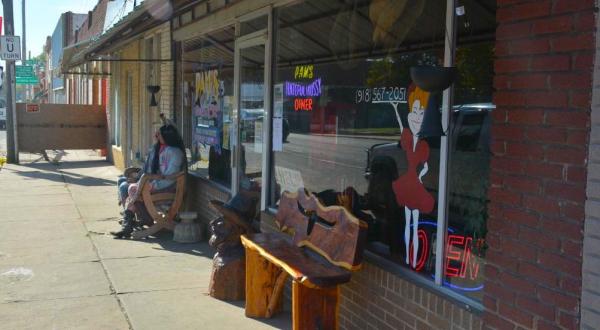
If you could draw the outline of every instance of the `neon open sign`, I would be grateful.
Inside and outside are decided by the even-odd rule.
[[[474,281],[478,278],[480,267],[479,261],[473,251],[473,247],[482,248],[484,243],[484,239],[479,239],[474,242],[472,238],[456,234],[454,229],[448,227],[448,234],[446,244],[446,256],[444,260],[445,275],[449,278],[460,278]],[[430,254],[430,250],[429,238],[425,229],[418,229],[419,247],[415,271],[421,271],[424,267]],[[484,285],[468,286],[460,286],[444,280],[444,285],[463,291],[478,291],[482,289]],[[432,221],[420,221],[418,227],[429,226],[437,228],[437,223]],[[413,249],[411,243],[409,251],[409,258],[412,259]]]

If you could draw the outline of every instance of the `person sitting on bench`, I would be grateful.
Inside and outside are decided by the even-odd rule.
[[[165,124],[156,132],[155,137],[157,141],[154,145],[144,167],[144,173],[157,174],[168,176],[186,169],[187,167],[185,153],[185,148],[181,137],[175,126],[169,124]],[[129,237],[133,231],[135,224],[135,213],[144,214],[143,203],[138,202],[138,183],[127,183],[127,196],[123,199],[124,213],[121,230],[117,232],[110,233],[117,238]],[[163,192],[173,188],[175,182],[172,180],[155,180],[151,182],[153,192]],[[119,186],[120,191],[121,196],[121,186]],[[121,185],[125,185],[122,181]]]

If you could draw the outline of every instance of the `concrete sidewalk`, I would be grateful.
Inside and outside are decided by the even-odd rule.
[[[39,155],[20,154],[21,165],[5,165],[0,174],[0,317],[2,329],[260,329],[291,328],[291,317],[288,312],[268,321],[250,319],[244,316],[244,302],[227,303],[212,298],[207,294],[213,251],[205,242],[197,244],[182,244],[171,241],[172,234],[166,233],[157,238],[137,241],[113,239],[107,232],[119,228],[115,181],[119,171],[90,151],[69,151],[50,155],[55,162],[46,162]]]

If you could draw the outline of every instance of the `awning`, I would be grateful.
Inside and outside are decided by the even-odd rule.
[[[74,60],[75,55],[85,49],[91,44],[92,40],[88,39],[64,48],[63,50],[63,54],[60,68],[62,74],[68,73],[69,69],[78,64]]]
[[[89,61],[97,60],[102,55],[106,55],[133,38],[138,36],[146,31],[163,23],[169,19],[168,17],[163,19],[154,18],[149,12],[154,11],[171,2],[159,1],[150,1],[146,0],[123,18],[112,27],[101,35],[86,41],[86,45],[82,42],[64,49],[63,60],[61,67],[63,72],[67,72],[72,68]],[[67,58],[66,49],[79,45]]]

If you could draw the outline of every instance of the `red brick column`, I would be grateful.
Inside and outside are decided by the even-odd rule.
[[[493,151],[488,228],[488,243],[484,305],[484,324],[491,328],[505,329],[528,328],[551,329],[577,329],[580,316],[581,272],[587,153],[588,148],[595,24],[593,0],[498,0],[495,81],[496,92],[494,98],[497,107],[493,115]]]

